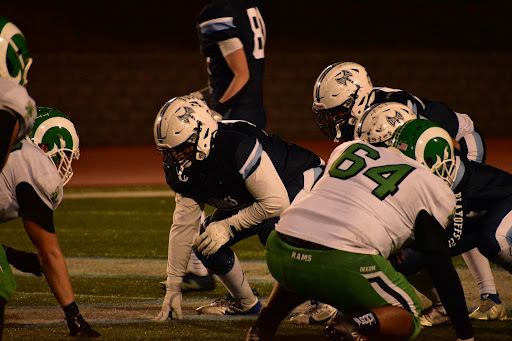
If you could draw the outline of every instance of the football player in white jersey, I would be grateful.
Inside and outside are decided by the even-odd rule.
[[[38,107],[38,114],[32,133],[14,146],[7,163],[2,171],[0,179],[0,223],[21,217],[25,230],[33,243],[38,255],[42,270],[49,285],[64,313],[71,336],[86,336],[93,337],[100,336],[83,318],[77,306],[69,277],[67,266],[56,236],[53,218],[53,212],[59,205],[63,197],[63,187],[69,180],[73,174],[71,164],[73,159],[78,159],[79,153],[79,138],[74,126],[67,116],[54,109]]]
[[[456,180],[452,185],[452,189],[456,195],[458,203],[457,220],[458,229],[450,228],[456,236],[450,244],[452,256],[463,254],[464,251],[471,250],[470,255],[478,254],[478,259],[472,256],[468,262],[466,251],[465,259],[471,272],[475,278],[481,297],[481,305],[470,314],[471,318],[482,320],[500,320],[506,317],[505,307],[499,298],[492,273],[487,258],[493,261],[496,251],[494,247],[487,247],[475,242],[473,232],[488,230],[488,233],[479,237],[479,241],[490,240],[490,245],[507,244],[495,239],[493,228],[497,228],[508,210],[507,197],[510,192],[510,174],[493,167],[469,160],[462,154],[456,156],[456,165],[454,172]],[[412,110],[403,104],[395,102],[385,102],[374,105],[367,109],[357,124],[355,130],[355,138],[374,144],[391,144],[391,135],[407,121],[414,119],[415,115]],[[422,326],[431,326],[445,322],[449,320],[440,299],[424,271],[418,272],[414,264],[419,265],[419,261],[410,250],[405,250],[407,261],[401,261],[397,269],[407,275],[412,284],[422,293],[432,301],[432,305],[424,313],[421,317]],[[477,220],[469,217],[474,215],[474,211],[485,212],[486,227],[478,228],[471,227]],[[485,257],[480,254],[474,246],[478,246],[488,255]],[[478,219],[482,219],[482,214],[478,214]],[[478,260],[483,257],[483,261]]]
[[[366,69],[360,64],[353,62],[339,62],[330,65],[323,70],[316,81],[313,90],[313,110],[318,116],[317,122],[322,131],[335,141],[353,139],[354,129],[366,109],[376,104],[390,102],[398,102],[408,106],[418,118],[426,118],[438,124],[449,133],[454,140],[454,145],[467,159],[481,163],[485,162],[486,153],[485,142],[472,119],[466,114],[456,112],[443,103],[417,96],[403,90],[384,87],[374,87]],[[478,285],[481,296],[481,307],[488,305],[487,296],[498,308],[501,303],[497,294],[493,276],[487,260],[476,248],[467,252],[462,255]],[[434,324],[448,319],[433,309],[430,319]],[[476,313],[472,317],[479,318],[496,319],[499,315],[485,317]]]
[[[448,185],[452,180],[450,170],[454,162],[453,146],[445,139],[450,139],[447,132],[438,127],[418,126],[430,136],[421,141],[427,145],[414,159],[404,156],[397,148],[377,147],[360,140],[340,144],[331,154],[324,174],[309,193],[302,199],[294,202],[283,212],[274,232],[268,237],[266,258],[269,269],[277,283],[258,319],[247,335],[247,340],[271,340],[281,321],[304,299],[315,299],[343,310],[343,315],[335,318],[326,331],[331,340],[371,340],[375,339],[398,340],[414,339],[421,330],[419,319],[421,303],[413,288],[402,274],[393,269],[386,258],[399,251],[402,246],[409,245],[428,256],[427,266],[437,287],[460,340],[473,340],[473,333],[461,284],[450,258],[448,246],[444,238],[445,227],[450,223],[455,207],[455,196]],[[440,160],[429,168],[423,162],[432,158]],[[410,144],[415,146],[417,141],[411,140]]]
[[[13,145],[24,137],[31,131],[35,115],[35,104],[24,87],[27,82],[27,74],[32,62],[27,48],[25,39],[21,31],[11,22],[5,18],[0,16],[0,172],[3,168]],[[0,340],[2,337],[5,305],[13,295],[16,286],[4,248],[0,247],[0,265],[5,271],[0,272]],[[11,263],[13,254],[18,257],[17,251],[3,246],[7,249]],[[20,267],[16,258],[14,266],[23,271],[27,269]]]

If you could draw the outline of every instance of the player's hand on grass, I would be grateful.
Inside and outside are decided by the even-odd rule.
[[[98,337],[102,335],[93,329],[84,319],[80,313],[78,316],[72,317],[66,317],[67,325],[70,331],[69,335],[75,337],[75,336],[80,337]]]
[[[179,282],[178,284],[167,284],[166,293],[162,306],[160,313],[154,318],[154,321],[161,322],[165,321],[169,319],[176,319],[180,320],[183,319],[181,304],[182,306],[182,295],[181,290]]]
[[[230,225],[225,219],[220,221],[216,221],[211,223],[205,228],[205,232],[195,237],[194,244],[200,252],[204,255],[210,255],[214,254],[225,244],[233,237],[233,233]]]

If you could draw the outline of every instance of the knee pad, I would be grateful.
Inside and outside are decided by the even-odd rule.
[[[230,248],[226,247],[221,247],[219,251],[212,255],[208,256],[202,255],[195,247],[193,250],[197,257],[208,270],[208,272],[217,275],[224,275],[230,271],[233,268],[235,259],[234,252]]]

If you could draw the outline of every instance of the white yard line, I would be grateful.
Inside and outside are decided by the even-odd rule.
[[[131,198],[154,197],[174,197],[175,193],[169,189],[170,190],[146,191],[123,191],[115,192],[117,191],[105,192],[94,192],[72,193],[65,193],[64,198],[67,199],[80,199],[103,198]]]

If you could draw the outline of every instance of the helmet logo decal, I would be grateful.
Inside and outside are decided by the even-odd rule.
[[[390,125],[395,126],[399,121],[403,121],[404,120],[404,116],[400,113],[401,112],[395,111],[395,115],[392,117],[386,116],[386,120]]]
[[[182,115],[176,117],[182,122],[185,123],[190,123],[190,118],[192,118],[192,114],[196,112],[191,108],[189,107],[183,107],[183,108],[185,111],[186,112]]]
[[[350,78],[353,74],[350,72],[346,70],[343,70],[343,75],[340,77],[335,78],[336,82],[341,85],[347,85],[347,81],[349,81],[349,76]]]

